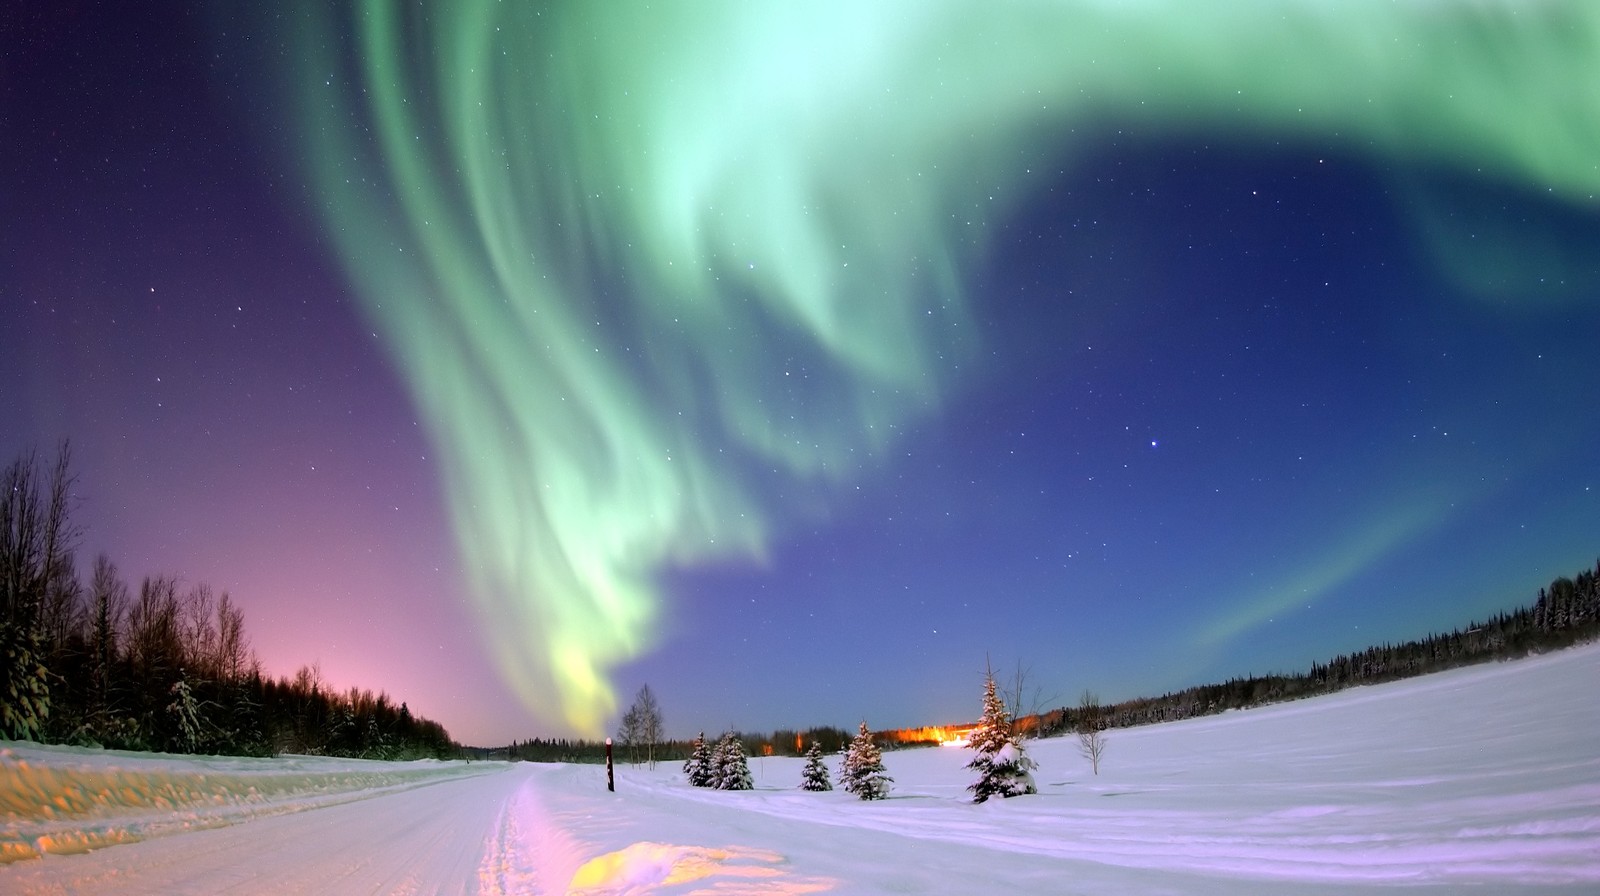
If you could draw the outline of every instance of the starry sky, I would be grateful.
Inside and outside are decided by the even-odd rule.
[[[302,3],[253,14],[229,5],[14,4],[0,19],[0,448],[6,460],[72,440],[82,564],[104,551],[130,580],[167,572],[232,593],[269,674],[316,662],[332,685],[382,688],[470,744],[608,730],[642,682],[660,695],[669,734],[869,723],[878,729],[975,718],[984,666],[1025,667],[1048,701],[1068,704],[1086,687],[1114,700],[1245,674],[1296,670],[1332,654],[1445,629],[1517,604],[1600,554],[1600,134],[1600,8],[1586,2],[1149,2],[461,3]]]

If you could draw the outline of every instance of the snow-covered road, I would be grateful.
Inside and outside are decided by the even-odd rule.
[[[966,750],[928,749],[886,754],[895,789],[891,800],[865,804],[843,793],[800,793],[800,759],[754,759],[755,792],[729,793],[688,788],[675,767],[617,769],[618,792],[606,792],[603,769],[592,766],[478,763],[368,763],[296,757],[275,760],[162,758],[14,744],[0,756],[0,893],[707,893],[852,893],[1333,894],[1395,892],[1600,893],[1600,657],[1600,645],[1521,662],[1490,665],[1264,709],[1111,733],[1105,764],[1094,777],[1070,740],[1034,742],[1041,794],[974,805],[964,799]]]
[[[20,861],[0,870],[0,891],[11,893],[419,893],[467,891],[510,794],[509,770],[503,765],[434,764],[419,774],[381,771],[349,776],[310,759],[296,760],[291,775],[258,774],[241,759],[214,763],[245,768],[154,772],[135,759],[140,768],[109,784],[83,765],[67,763],[67,768],[89,770],[89,793],[109,796],[86,812],[56,811],[57,820],[7,821],[4,839],[70,853]],[[185,797],[158,793],[173,781],[190,784]],[[31,749],[23,763],[36,768],[42,759]],[[12,757],[4,769],[9,780],[18,760]],[[74,837],[60,833],[74,827],[89,834]],[[101,847],[76,855],[82,845]],[[329,762],[333,769],[357,764]],[[182,767],[190,764],[175,758],[170,764]]]

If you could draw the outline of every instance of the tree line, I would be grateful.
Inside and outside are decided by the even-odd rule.
[[[1600,638],[1600,563],[1573,576],[1557,578],[1526,605],[1456,629],[1397,644],[1386,643],[1312,664],[1309,670],[1297,673],[1242,676],[1226,681],[1089,709],[1066,706],[1041,715],[1035,724],[1046,735],[1084,730],[1085,712],[1093,712],[1091,724],[1099,729],[1165,722],[1331,693],[1350,687],[1392,681],[1484,662],[1520,658]]]
[[[536,738],[514,742],[506,746],[463,748],[473,758],[544,762],[599,763],[605,760],[605,741],[576,738]],[[830,755],[843,751],[853,738],[845,729],[832,726],[818,726],[801,730],[783,729],[768,733],[734,731],[731,735],[739,741],[746,756],[804,756],[808,745],[816,742]],[[695,741],[663,739],[655,742],[649,753],[657,761],[680,762],[689,758],[694,748]],[[631,750],[619,735],[614,752],[618,761],[648,762],[642,742]],[[888,746],[878,731],[872,735]]]
[[[292,677],[265,677],[245,631],[243,611],[225,590],[219,594],[203,583],[186,587],[174,576],[147,576],[134,591],[106,555],[95,558],[86,583],[80,578],[74,552],[81,533],[70,520],[70,451],[63,444],[53,465],[43,469],[31,453],[0,471],[0,708],[0,737],[125,749],[219,754],[266,755],[287,752],[388,759],[453,756],[456,748],[442,725],[413,715],[405,703],[357,687],[341,692],[328,687],[315,665],[303,667]]]

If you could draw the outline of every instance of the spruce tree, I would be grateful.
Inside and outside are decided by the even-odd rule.
[[[978,772],[978,780],[967,788],[974,794],[974,802],[982,802],[994,795],[1009,797],[1037,792],[1031,771],[1037,766],[1024,752],[1020,739],[1012,731],[1011,721],[1003,703],[997,695],[993,675],[990,671],[986,676],[983,715],[977,727],[970,733],[968,746],[978,753],[966,767]]]
[[[172,746],[175,752],[190,753],[198,752],[204,736],[204,724],[199,706],[187,677],[180,671],[180,679],[169,689],[173,700],[167,707],[167,712],[172,718],[175,732],[172,739]]]
[[[731,732],[725,734],[717,745],[712,763],[715,773],[711,786],[724,790],[753,790],[753,781],[743,750],[742,742]]]
[[[732,738],[731,733],[725,732],[711,748],[707,769],[708,787],[720,789],[725,764],[728,758],[727,744]]]
[[[801,789],[805,791],[820,792],[829,791],[833,789],[829,774],[819,742],[814,740],[806,755],[807,763],[804,769]]]
[[[886,799],[893,779],[886,775],[879,748],[872,739],[869,729],[864,721],[860,723],[858,735],[851,742],[840,773],[842,790],[855,794],[862,800]]]
[[[697,787],[707,787],[712,785],[712,748],[706,742],[702,731],[694,741],[691,756],[684,762],[683,770],[690,785]]]
[[[49,674],[43,662],[46,646],[42,630],[31,623],[15,624],[8,620],[0,620],[0,738],[23,740],[42,740],[50,708]]]

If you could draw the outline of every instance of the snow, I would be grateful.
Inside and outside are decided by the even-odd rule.
[[[2,893],[896,893],[989,892],[1115,894],[1330,894],[1394,892],[1600,893],[1600,644],[1527,660],[1476,667],[1284,705],[1138,729],[1110,730],[1100,775],[1092,775],[1073,738],[1030,742],[1040,794],[972,804],[967,750],[919,749],[884,754],[897,788],[889,800],[865,802],[843,792],[800,792],[804,759],[753,758],[754,791],[730,792],[688,787],[678,763],[616,768],[617,792],[607,793],[603,767],[496,763],[382,763],[297,757],[268,760],[168,757],[10,743],[0,753],[0,870]]]

